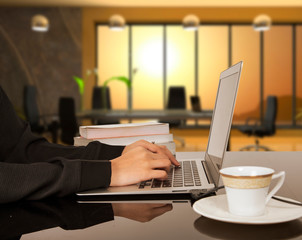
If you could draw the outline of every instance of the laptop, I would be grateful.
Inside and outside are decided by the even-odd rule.
[[[238,88],[242,66],[242,62],[239,62],[221,73],[220,76],[216,100],[211,123],[207,148],[204,157],[205,158],[189,159],[183,153],[184,159],[177,159],[180,163],[182,167],[171,167],[169,174],[168,179],[164,180],[159,180],[153,179],[133,185],[120,187],[113,187],[90,190],[88,191],[77,193],[78,196],[119,195],[161,194],[178,194],[191,193],[195,191],[206,191],[218,187],[219,178],[219,174],[228,142]]]

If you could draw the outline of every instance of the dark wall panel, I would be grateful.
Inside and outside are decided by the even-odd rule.
[[[23,89],[24,85],[29,84],[35,85],[38,90],[38,104],[41,114],[50,114],[57,113],[58,102],[59,96],[71,96],[75,98],[78,108],[80,105],[80,98],[77,85],[72,78],[73,75],[81,76],[81,71],[82,51],[81,47],[82,21],[82,12],[81,8],[58,8],[10,7],[0,7],[0,85],[4,88],[15,107],[19,112],[23,112]],[[48,32],[35,32],[31,30],[31,17],[37,14],[43,14],[49,19],[50,27]]]

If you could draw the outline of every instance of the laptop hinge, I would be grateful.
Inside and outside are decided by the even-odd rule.
[[[214,182],[209,171],[207,167],[207,165],[206,161],[201,161],[203,167],[206,174],[207,179],[209,184],[213,184]]]

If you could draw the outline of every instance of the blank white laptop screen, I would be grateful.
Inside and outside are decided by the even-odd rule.
[[[238,88],[242,65],[242,62],[240,62],[231,69],[233,72],[227,75],[221,74],[215,106],[214,114],[211,125],[210,134],[208,141],[206,156],[207,167],[209,167],[210,172],[214,182],[218,182],[219,177],[218,173],[221,168],[222,162],[224,155],[228,142],[229,134],[231,126]]]

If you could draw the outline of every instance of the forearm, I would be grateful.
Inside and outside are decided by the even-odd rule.
[[[111,179],[111,164],[108,160],[118,157],[122,152],[125,147],[115,146],[109,146],[96,142],[92,143],[85,147],[64,146],[47,142],[44,138],[37,136],[32,133],[28,124],[17,117],[9,100],[3,91],[0,87],[0,158],[0,203],[9,202],[25,199],[40,199],[51,196],[63,196],[80,191],[101,187],[109,187]]]
[[[53,144],[42,140],[33,142],[29,143],[28,142],[27,146],[21,146],[21,152],[23,148],[26,153],[27,157],[30,162],[44,161],[50,158],[56,157],[60,156],[71,160],[74,159],[101,160],[110,160],[119,156],[120,156],[124,148],[123,146],[111,146],[104,144],[95,141],[90,143],[86,146],[66,146],[57,144]]]
[[[42,162],[55,157],[62,157],[70,159],[78,159],[101,160],[109,160],[118,157],[122,152],[124,148],[119,146],[109,146],[96,142],[92,143],[85,147],[64,146],[47,142],[45,139],[32,133],[28,124],[20,119],[17,116],[8,98],[0,86],[0,111],[1,115],[0,120],[0,161],[15,163],[13,162],[23,163]]]
[[[109,160],[120,156],[124,148],[123,146],[111,146],[103,144],[99,142],[93,142],[85,146],[78,147],[72,146],[67,146],[56,144],[50,143],[43,138],[34,135],[30,130],[27,126],[14,147],[7,156],[4,156],[5,162],[31,163],[36,162],[42,162],[46,161],[51,158],[59,157],[63,157],[69,159],[105,160]]]
[[[94,161],[76,160],[72,161],[62,158],[55,158],[45,162],[26,164],[17,164],[0,162],[0,203],[10,202],[25,199],[32,200],[36,200],[52,196],[62,197],[76,192],[90,189],[109,186],[111,178],[111,165],[109,161]]]

